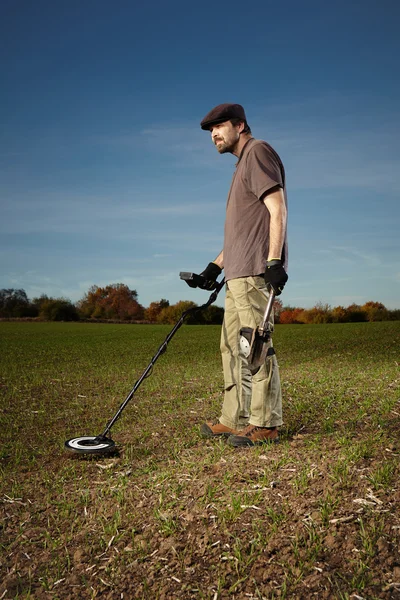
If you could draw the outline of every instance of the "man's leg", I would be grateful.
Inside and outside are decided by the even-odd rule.
[[[251,401],[249,422],[256,431],[256,435],[252,435],[251,440],[261,438],[276,440],[278,436],[275,428],[282,425],[282,398],[278,364],[270,341],[267,359],[256,374],[251,379]],[[245,327],[256,328],[261,322],[268,300],[268,293],[263,277],[249,277],[233,280],[228,282],[239,320],[238,329]],[[250,374],[244,361],[241,377],[242,381],[249,380]],[[270,324],[273,328],[273,314]],[[230,442],[235,441],[230,438]]]
[[[250,379],[247,383],[247,391],[242,395],[242,360],[238,353],[239,345],[239,334],[240,324],[232,295],[227,284],[224,318],[221,333],[221,340],[220,345],[224,377],[224,387],[225,391],[221,417],[218,423],[207,422],[202,424],[200,431],[204,437],[227,437],[232,434],[238,433],[238,429],[243,429],[248,423],[250,400],[250,394],[249,389]]]
[[[221,334],[221,340],[220,345],[224,377],[224,400],[220,419],[220,423],[228,427],[239,429],[243,429],[248,423],[250,411],[251,387],[251,379],[247,368],[247,360],[239,353],[239,341],[240,321],[233,294],[230,289],[230,283],[228,281],[225,305],[224,319]]]

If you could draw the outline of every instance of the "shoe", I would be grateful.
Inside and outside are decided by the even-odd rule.
[[[219,422],[214,423],[212,422],[206,422],[201,425],[200,430],[202,437],[211,438],[224,437],[228,437],[234,434],[238,434],[241,432],[239,431],[225,426]]]
[[[250,425],[238,434],[230,436],[228,440],[229,444],[235,447],[245,447],[269,443],[279,443],[279,436],[277,428],[258,427],[254,425]]]

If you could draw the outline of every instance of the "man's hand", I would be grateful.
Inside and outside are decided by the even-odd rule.
[[[216,285],[216,281],[222,270],[216,263],[210,262],[204,271],[200,273],[200,277],[203,278],[204,282],[198,284],[198,287],[205,290],[211,290],[215,289]]]
[[[286,272],[280,259],[275,259],[267,262],[266,266],[266,270],[264,276],[266,284],[274,290],[276,296],[280,295],[288,279],[288,276]]]

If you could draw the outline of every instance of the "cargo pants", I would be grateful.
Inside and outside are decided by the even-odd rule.
[[[255,276],[229,280],[226,285],[225,313],[222,327],[220,348],[222,357],[225,390],[220,423],[234,429],[241,429],[250,424],[262,427],[273,427],[282,425],[282,397],[278,364],[275,354],[270,350],[265,362],[260,368],[256,374],[252,376],[248,368],[247,360],[240,351],[239,340],[239,332],[242,327],[256,328],[261,323],[267,303],[269,294],[263,277]],[[271,314],[270,323],[273,329],[273,314]],[[269,343],[272,349],[272,339]]]

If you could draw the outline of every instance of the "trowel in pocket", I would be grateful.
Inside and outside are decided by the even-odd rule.
[[[248,368],[253,376],[264,363],[267,357],[270,346],[269,343],[272,332],[269,324],[269,320],[275,298],[275,292],[271,289],[267,305],[261,323],[258,328],[254,329],[246,327],[240,330],[240,348],[242,355],[248,360]]]

